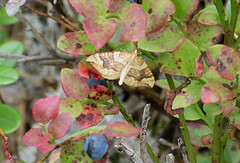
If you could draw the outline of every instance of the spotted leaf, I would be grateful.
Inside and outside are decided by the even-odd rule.
[[[179,29],[174,22],[170,22],[172,23],[167,23],[159,30],[155,32],[146,34],[144,40],[140,40],[138,43],[138,47],[141,49],[148,51],[155,52],[170,52],[174,50],[177,45],[181,40],[182,36],[180,31],[179,30]]]
[[[59,100],[57,96],[50,96],[46,98],[42,98],[35,102],[32,109],[32,113],[34,118],[38,123],[42,123],[45,124],[49,122],[49,121],[53,119],[58,115],[59,107]]]
[[[93,45],[87,35],[84,31],[79,31],[75,32],[70,32],[66,33],[62,36],[60,38],[57,43],[57,47],[62,50],[68,53],[79,55],[87,55],[95,53],[97,50]]]
[[[157,31],[163,27],[167,21],[167,20],[175,11],[175,7],[171,0],[149,0],[147,1],[143,1],[142,7],[146,13],[147,15],[148,20],[147,25],[147,33],[152,33]]]
[[[65,68],[61,70],[61,81],[63,89],[65,93],[68,97],[72,97],[76,99],[77,100],[82,100],[82,99],[87,97],[89,93],[89,89],[88,85],[86,81],[83,77],[80,76],[78,72],[67,68]]]
[[[201,94],[202,97],[201,98],[204,103],[215,103],[220,101],[224,101],[232,99],[235,97],[235,90],[231,88],[228,84],[219,82],[214,80],[210,80],[209,82],[202,87]]]
[[[117,23],[112,19],[98,18],[92,19],[94,18],[87,18],[82,22],[83,26],[84,29],[95,48],[98,49],[102,48],[113,36],[115,32],[117,27]]]
[[[50,139],[50,135],[45,133],[42,133],[44,132],[40,129],[38,129],[34,128],[36,129],[31,129],[26,133],[25,134],[23,137],[23,141],[25,145],[26,144],[28,146],[40,146],[44,143],[47,143]]]
[[[49,163],[60,163],[61,162],[60,157],[60,155],[61,149],[56,150],[53,154],[52,152],[50,159],[49,157]]]
[[[129,5],[131,3],[129,1],[125,0],[112,0],[110,1],[109,12],[115,13],[120,12],[121,12],[123,8]]]
[[[175,13],[172,15],[179,19],[185,21],[190,18],[190,17],[194,12],[197,9],[199,2],[198,0],[183,0],[185,1],[179,0],[172,0],[172,2],[173,2],[176,9]]]
[[[162,66],[160,70],[160,71],[165,73],[177,75],[181,75],[187,77],[196,76],[195,71],[196,67],[195,60],[200,57],[201,54],[199,50],[195,45],[185,38],[184,37],[176,47],[172,53],[172,57],[171,59],[167,58],[166,57],[164,62],[165,62]]]
[[[240,64],[239,66],[240,58],[240,51],[235,52],[235,50],[227,46],[223,45],[213,45],[215,46],[211,46],[207,51],[207,56],[209,60],[210,63],[214,66],[216,66],[216,70],[219,75],[223,78],[229,80],[234,80],[238,70],[240,69]]]
[[[224,117],[230,114],[234,109],[236,105],[236,99],[231,99],[233,100],[221,101],[220,106],[220,110],[223,112],[222,117]]]
[[[67,98],[60,99],[59,110],[59,114],[66,113],[70,113],[72,118],[76,118],[77,117],[81,114],[82,110],[82,106],[80,102],[78,102],[75,98],[71,97],[65,97]]]
[[[115,122],[108,124],[106,128],[100,132],[100,135],[104,135],[110,137],[138,137],[138,136],[140,132],[141,131],[137,128],[132,126],[131,124],[124,122],[116,121],[118,122]]]
[[[237,109],[233,110],[235,111],[231,113],[229,117],[230,121],[234,121],[234,124],[233,124],[239,131],[240,129],[240,112],[238,107]]]
[[[204,70],[204,65],[202,57],[202,55],[200,55],[198,59],[195,60],[196,66],[196,71],[195,69],[197,79],[199,79],[201,77]]]
[[[111,99],[112,97],[112,95],[109,89],[102,85],[93,85],[90,89],[89,98],[93,99],[94,100],[101,100],[106,101]]]
[[[204,146],[208,146],[211,145],[212,139],[212,133],[209,134],[205,135],[204,134],[201,138],[201,142]]]
[[[144,11],[139,4],[133,3],[129,5],[122,10],[122,16],[120,19],[123,24],[123,28],[121,33],[120,42],[125,42],[136,41],[144,39],[147,21],[147,17]]]
[[[209,25],[216,25],[221,24],[221,21],[216,8],[215,5],[210,5],[212,6],[209,6],[205,8],[199,12],[198,22],[202,24]]]
[[[80,76],[90,79],[102,80],[103,79],[101,75],[90,63],[86,62],[86,60],[85,59],[81,60],[78,64],[78,71],[80,75]]]

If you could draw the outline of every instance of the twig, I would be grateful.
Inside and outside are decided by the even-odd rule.
[[[140,141],[140,152],[143,163],[147,163],[149,162],[146,146],[146,142],[147,126],[148,122],[151,117],[150,116],[150,108],[151,104],[146,104],[144,108],[143,116],[142,121]]]
[[[136,154],[128,144],[126,141],[126,139],[122,138],[118,138],[118,139],[120,143],[120,145],[115,145],[116,150],[121,154],[128,157],[135,163],[143,163],[139,156]]]
[[[160,143],[166,146],[172,147],[171,148],[171,150],[179,149],[179,146],[176,145],[170,142],[169,142],[166,140],[162,138],[160,138],[159,141]]]
[[[72,27],[64,22],[65,21],[60,20],[57,18],[53,16],[49,15],[45,13],[43,13],[35,9],[28,6],[23,6],[26,8],[28,8],[32,11],[39,15],[43,16],[48,17],[58,22],[59,23],[72,31],[77,31],[72,28],[74,27]]]
[[[171,153],[169,153],[166,157],[166,163],[174,163],[175,159],[175,156]]]
[[[178,145],[180,148],[184,163],[190,163],[188,159],[186,148],[185,146],[182,138],[178,138]]]
[[[3,139],[5,152],[6,157],[10,159],[11,160],[12,159],[11,155],[8,150],[8,139],[4,134],[1,129],[0,127],[0,133]]]

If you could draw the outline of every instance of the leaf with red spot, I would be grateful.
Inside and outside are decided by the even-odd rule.
[[[221,24],[221,21],[219,15],[215,6],[216,5],[212,5],[210,6],[209,6],[205,8],[199,12],[198,22],[202,24],[209,25],[216,25]]]
[[[123,28],[121,33],[120,42],[127,42],[143,40],[145,36],[146,25],[147,23],[147,18],[146,14],[139,4],[133,3],[129,5],[122,10],[122,15],[120,19],[123,24]]]
[[[108,10],[110,4],[110,0],[68,0],[76,11],[81,14],[85,16],[86,18],[90,18],[98,16],[105,16],[105,15]]]
[[[80,140],[82,141],[71,141],[62,147],[61,150],[60,154],[61,162],[79,162],[92,163],[92,160],[84,150],[83,148],[84,140]]]
[[[189,24],[187,32],[188,35],[195,44],[196,45],[198,46],[201,51],[206,51],[207,48],[214,44],[218,43],[219,38],[221,33],[222,33],[222,27],[218,25],[214,26],[205,25],[200,23],[196,20],[192,20]]]
[[[61,149],[56,150],[53,154],[52,153],[49,159],[49,163],[61,163],[60,156]]]
[[[201,142],[204,146],[208,146],[211,145],[212,139],[212,133],[209,134],[205,135],[204,134],[201,138]]]
[[[189,106],[193,104],[198,102],[201,98],[201,91],[203,84],[202,82],[196,80],[192,80],[191,83],[182,89],[181,93],[176,96],[174,100],[172,105],[172,109],[185,108],[183,107]]]
[[[235,50],[234,49],[224,45],[215,45],[208,48],[207,52],[207,56],[210,63],[214,66],[216,66],[216,70],[219,75],[223,78],[229,80],[234,80],[238,71],[240,68],[239,61],[240,63],[240,52],[235,52]]]
[[[112,95],[109,89],[102,85],[93,85],[90,89],[89,98],[95,100],[99,100],[106,101],[111,99],[112,97]]]
[[[81,60],[78,64],[78,71],[80,75],[80,76],[91,79],[101,80],[104,78],[101,75],[90,63],[86,62],[86,59]]]
[[[48,127],[48,132],[52,135],[54,139],[59,139],[61,138],[68,132],[71,125],[71,119],[72,121],[71,114],[69,113],[62,113],[64,114],[59,114],[55,119],[51,121]]]
[[[202,55],[200,55],[198,59],[195,60],[196,66],[196,71],[195,69],[196,72],[196,76],[198,80],[200,77],[201,77],[204,70],[204,65],[202,57]]]
[[[59,108],[59,114],[66,113],[70,113],[72,118],[76,118],[77,117],[81,114],[82,110],[82,106],[81,103],[74,98],[72,97],[65,97],[67,98],[60,99]]]
[[[110,137],[126,137],[124,138],[133,137],[138,137],[138,136],[140,132],[141,131],[137,128],[126,122],[122,122],[119,121],[115,122],[108,124],[106,128],[100,132],[100,135],[104,135]]]
[[[157,31],[163,27],[167,21],[167,20],[175,11],[175,7],[173,3],[169,0],[149,0],[147,1],[143,1],[142,7],[146,13],[147,15],[148,20],[147,25],[147,33],[152,33]]]
[[[108,108],[101,106],[103,105],[89,104],[84,104],[82,105],[83,109],[82,113],[76,118],[76,122],[79,128],[88,128],[88,127],[96,125],[102,121],[104,117],[104,115],[111,114],[118,114],[119,110],[118,111],[118,106],[117,108],[113,107],[106,107]]]
[[[45,142],[47,143],[42,143],[41,145],[37,147],[38,151],[39,151],[44,154],[45,154],[53,150],[55,146],[50,143],[51,142]]]
[[[23,140],[24,144],[26,144],[28,146],[39,146],[44,143],[47,143],[50,139],[50,135],[45,133],[42,133],[44,132],[40,129],[31,129],[23,136]]]
[[[131,3],[129,1],[125,0],[112,0],[110,1],[109,12],[115,13],[117,12],[121,12],[123,8],[129,5]]]
[[[191,16],[197,8],[199,3],[199,1],[197,0],[183,0],[185,1],[179,0],[172,0],[173,4],[174,3],[176,10],[174,14],[172,15],[179,19],[185,21],[191,17]]]
[[[209,82],[202,87],[201,96],[202,96],[201,98],[204,103],[215,103],[220,101],[224,101],[232,99],[235,97],[235,90],[231,88],[228,84],[219,82],[219,81],[214,80],[210,80]]]
[[[220,106],[220,110],[223,112],[222,117],[224,117],[230,114],[234,109],[236,105],[236,100],[235,99],[231,99],[233,100],[221,101]]]
[[[177,45],[181,40],[183,36],[182,35],[179,29],[174,22],[169,22],[171,23],[166,23],[161,29],[153,33],[149,33],[145,36],[144,40],[140,40],[138,43],[138,47],[141,49],[148,51],[155,52],[170,52],[174,50]]]
[[[201,137],[205,135],[211,134],[212,132],[210,128],[206,125],[198,123],[192,122],[188,122],[187,125],[189,132],[192,145],[193,144],[197,146],[203,147],[202,146],[204,145],[201,142]]]
[[[239,131],[240,129],[240,112],[239,108],[236,107],[234,110],[229,116],[230,121],[234,122],[234,124],[233,124]]]
[[[33,106],[32,113],[34,118],[38,123],[42,123],[44,124],[48,123],[51,119],[53,119],[58,115],[59,107],[59,100],[57,96],[50,96],[48,97],[39,99],[39,100],[35,102]]]
[[[115,32],[117,27],[117,23],[112,19],[97,18],[95,19],[91,18],[87,18],[82,22],[83,26],[84,29],[95,48],[98,49],[102,48],[113,36]],[[92,9],[91,10],[92,12]]]
[[[62,36],[60,38],[57,43],[57,47],[62,50],[68,53],[79,55],[87,55],[95,53],[97,50],[93,45],[87,35],[84,31],[79,31],[75,32],[70,32],[66,33]]]
[[[76,99],[77,100],[81,100],[87,97],[89,93],[89,89],[88,85],[86,81],[83,77],[80,76],[78,72],[71,69],[65,68],[61,70],[61,81],[63,89],[65,93],[68,97],[72,97]]]
[[[172,53],[172,58],[166,57],[168,58],[164,58],[164,63],[161,68],[160,71],[169,74],[179,75],[187,77],[196,76],[195,71],[196,67],[195,60],[199,58],[201,54],[199,50],[195,45],[185,38],[184,37],[176,47]]]

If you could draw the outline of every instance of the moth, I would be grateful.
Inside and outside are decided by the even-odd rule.
[[[86,61],[90,63],[103,77],[110,80],[114,80],[119,79],[119,85],[121,85],[124,83],[130,86],[137,87],[143,87],[141,86],[149,87],[153,87],[155,83],[155,80],[153,75],[151,71],[147,65],[143,60],[143,59],[137,56],[137,51],[136,51],[132,53],[124,52],[113,52],[97,53],[93,55],[90,56]]]

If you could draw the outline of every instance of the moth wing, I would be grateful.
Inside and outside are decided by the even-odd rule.
[[[128,73],[123,82],[128,85],[130,86],[137,87],[153,87],[155,83],[155,80],[153,75],[151,71],[147,65],[143,60],[142,58],[138,57],[134,60],[134,61],[132,66]]]
[[[127,63],[128,59],[127,55],[125,55],[125,52],[108,52],[104,53],[98,53],[90,56],[86,61],[90,63],[103,77],[110,80],[114,80],[119,78],[122,70],[125,64]]]

